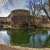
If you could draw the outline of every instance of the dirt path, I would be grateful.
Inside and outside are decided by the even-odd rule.
[[[0,45],[0,50],[50,50],[50,48],[31,48],[25,47],[15,46],[9,47],[4,45]]]
[[[0,50],[20,50],[16,48],[12,48],[4,45],[0,45]]]

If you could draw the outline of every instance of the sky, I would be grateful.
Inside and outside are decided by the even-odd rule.
[[[0,0],[0,17],[5,17],[8,16],[11,11],[15,9],[28,9],[25,6],[26,3],[25,2],[26,2],[26,0],[7,0],[7,1],[5,0],[6,1],[6,3],[5,2],[3,2],[4,0],[2,1]],[[1,2],[2,2],[2,3]],[[3,4],[2,3],[3,3]]]
[[[5,17],[9,15],[12,10],[17,9],[28,9],[26,6],[27,3],[25,2],[28,0],[0,0],[0,17]],[[43,0],[43,4],[44,2],[45,1],[47,0]]]

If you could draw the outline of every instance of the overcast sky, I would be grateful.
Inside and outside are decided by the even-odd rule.
[[[4,17],[8,16],[9,13],[14,9],[28,9],[26,6],[26,1],[28,0],[0,0],[0,17]],[[43,1],[44,3],[44,0]],[[45,0],[45,1],[46,1],[47,0]]]

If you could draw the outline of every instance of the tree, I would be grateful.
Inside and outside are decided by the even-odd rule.
[[[27,1],[28,5],[26,5],[29,9],[30,10],[30,14],[33,15],[34,17],[35,13],[35,9],[41,6],[42,2],[42,0],[29,0]],[[32,13],[33,14],[31,14],[31,13]]]
[[[39,13],[41,9],[45,12],[48,18],[50,19],[50,18],[46,9],[45,8],[46,5],[48,5],[48,2],[44,2],[44,4],[42,0],[29,0],[27,1],[28,5],[26,5],[29,9],[30,10],[30,14],[34,16],[38,16]],[[37,14],[36,12],[37,9]],[[46,1],[47,1],[48,0],[46,0]],[[35,13],[36,13],[36,14],[35,15]]]

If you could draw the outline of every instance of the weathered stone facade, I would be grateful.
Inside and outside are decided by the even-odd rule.
[[[11,23],[7,20],[9,18],[7,17],[0,17],[0,28],[3,27],[7,26],[6,27]]]
[[[9,28],[13,27],[17,28],[22,27],[29,27],[27,26],[31,27],[29,26],[33,27],[32,26],[42,27],[44,27],[42,26],[47,27],[48,24],[50,24],[50,20],[48,20],[48,17],[43,17],[45,16],[41,17],[38,17],[30,16],[30,12],[27,10],[13,10],[9,15],[8,17],[0,17],[0,26],[9,27]],[[49,27],[50,27],[50,26],[49,25]]]
[[[0,17],[0,25],[6,27],[18,27],[22,26],[26,24],[28,24],[28,22],[30,14],[28,10],[24,10],[20,9],[22,10],[14,10],[10,13],[8,17]]]
[[[50,9],[50,0],[48,0],[49,4],[49,11]]]
[[[28,22],[30,14],[28,10],[16,10],[12,11],[8,18],[12,19],[11,20],[11,26],[16,27],[18,27],[22,26],[27,23],[28,25]]]

